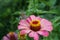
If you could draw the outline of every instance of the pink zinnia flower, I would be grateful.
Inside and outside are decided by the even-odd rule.
[[[8,34],[4,36],[2,40],[18,40],[18,37],[16,33],[14,32],[9,32]]]
[[[39,35],[41,35],[46,37],[50,34],[48,33],[51,32],[53,30],[52,23],[49,21],[43,18],[37,17],[33,15],[30,16],[30,17],[25,20],[22,20],[18,23],[21,25],[18,26],[18,30],[22,30],[19,32],[24,31],[22,34],[25,33],[25,34],[29,34],[29,38],[30,37],[34,38],[34,40],[39,40]]]

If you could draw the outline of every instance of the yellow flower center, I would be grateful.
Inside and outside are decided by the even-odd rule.
[[[14,35],[14,32],[9,32],[9,35]]]
[[[35,31],[41,30],[40,29],[40,20],[32,20],[30,23],[30,28]]]

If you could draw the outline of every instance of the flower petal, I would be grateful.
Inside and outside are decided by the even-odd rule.
[[[18,30],[25,29],[29,29],[29,28],[25,26],[19,25],[18,28]]]
[[[18,36],[17,33],[14,33],[16,40],[18,40]]]
[[[20,33],[20,35],[25,35],[25,33],[26,35],[25,30],[21,30]]]
[[[30,18],[27,18],[26,20],[29,24],[31,20],[30,19]]]
[[[42,31],[38,31],[37,33],[43,36],[47,37],[49,34],[50,33],[44,30],[40,30]]]
[[[28,22],[25,20],[21,20],[19,23],[20,25],[27,26],[27,27],[30,26]]]
[[[5,35],[2,40],[9,40]]]
[[[41,22],[41,30],[52,31],[53,30],[52,23],[49,21],[45,19],[42,19]]]
[[[35,38],[33,39],[35,40],[39,40],[39,37],[37,33],[32,31],[33,32],[29,33],[29,37]]]
[[[39,16],[35,18],[38,18],[36,19],[41,21],[43,19],[39,17]]]
[[[37,18],[33,15],[31,15],[30,18],[31,20],[35,20]]]
[[[9,32],[6,36],[9,38],[10,37]]]
[[[21,30],[20,32],[22,36],[22,34],[26,34],[32,31],[30,30]]]

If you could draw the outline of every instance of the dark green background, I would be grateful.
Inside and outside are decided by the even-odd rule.
[[[0,0],[0,39],[9,32],[12,31],[18,30],[17,29],[18,23],[21,17],[25,17],[20,14],[25,14],[25,16],[31,16],[29,15],[33,14],[37,16],[41,16],[39,17],[45,18],[51,21],[53,25],[53,29],[54,28],[52,32],[50,33],[49,37],[43,37],[43,39],[41,40],[60,40],[60,0]]]

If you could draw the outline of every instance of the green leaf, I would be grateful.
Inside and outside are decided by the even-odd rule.
[[[48,2],[50,6],[54,6],[57,0],[49,0],[49,2]]]

